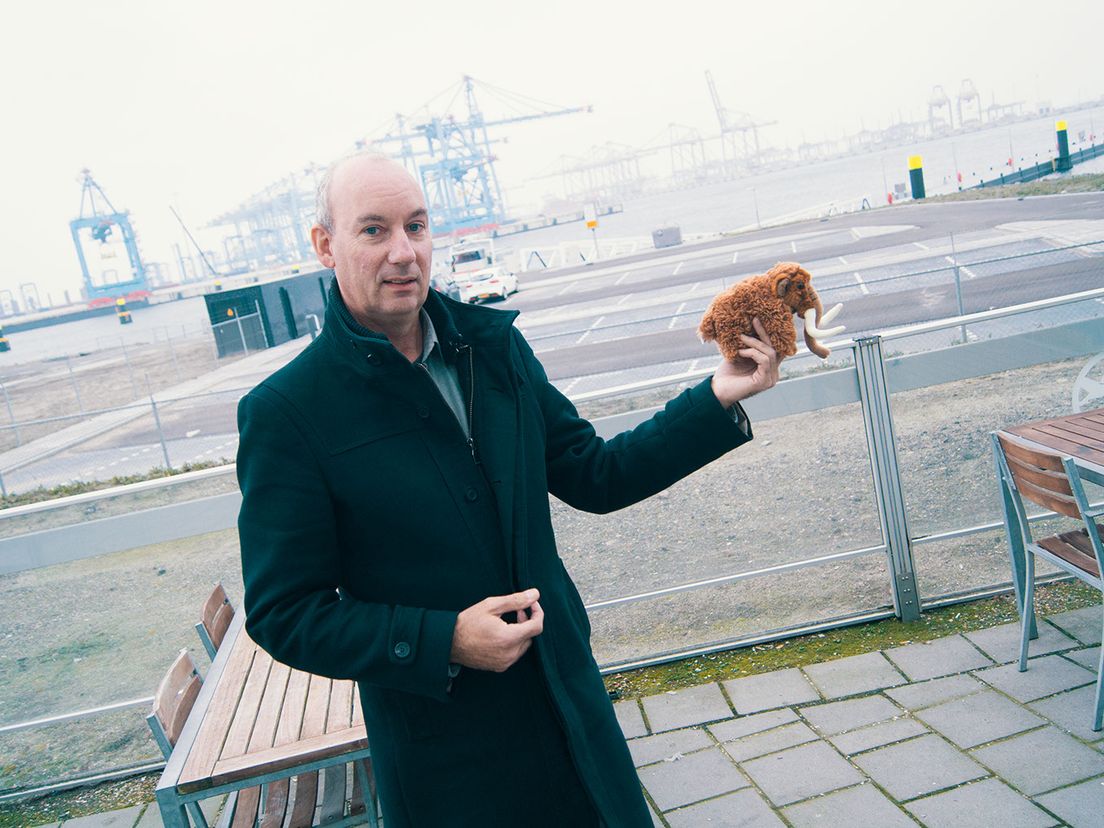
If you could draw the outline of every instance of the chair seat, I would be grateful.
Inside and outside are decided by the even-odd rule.
[[[293,786],[290,779],[280,779],[268,784],[266,796],[262,799],[260,787],[245,789],[228,799],[219,825],[231,828],[279,828],[287,823],[287,828],[304,828],[315,825],[337,825],[358,824],[369,821],[360,775],[354,772],[352,791],[346,794],[346,765],[328,767],[324,771],[299,774]],[[347,803],[349,808],[347,817],[344,811]],[[321,804],[319,800],[320,786],[322,790]],[[322,809],[316,815],[316,808],[320,805]]]
[[[1037,545],[1074,566],[1098,578],[1101,573],[1086,529],[1067,532],[1036,540]],[[1104,525],[1097,524],[1099,533],[1104,534]]]

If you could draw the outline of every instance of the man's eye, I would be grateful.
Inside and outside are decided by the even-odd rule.
[[[424,222],[416,221],[408,224],[407,227],[408,232],[414,233],[418,233],[423,231],[426,226]]]
[[[363,233],[370,236],[377,236],[380,232],[380,228],[377,226],[371,226],[364,228]]]

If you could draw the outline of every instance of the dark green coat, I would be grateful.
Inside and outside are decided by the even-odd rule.
[[[239,522],[249,634],[277,659],[302,670],[358,681],[388,828],[498,823],[507,813],[527,825],[544,825],[525,788],[555,773],[543,765],[554,720],[536,708],[551,709],[566,733],[571,760],[609,828],[650,825],[634,768],[589,647],[590,627],[584,607],[557,554],[549,512],[549,492],[578,509],[605,513],[645,499],[748,439],[717,401],[707,381],[681,394],[645,424],[605,442],[552,385],[521,334],[511,325],[516,314],[454,303],[431,292],[426,304],[447,360],[455,364],[470,405],[474,450],[426,371],[411,364],[385,340],[359,335],[335,291],[320,338],[240,401],[238,471],[243,499]],[[466,669],[450,685],[448,663],[456,613],[482,599],[536,586],[540,591],[546,624],[525,661],[501,675]]]

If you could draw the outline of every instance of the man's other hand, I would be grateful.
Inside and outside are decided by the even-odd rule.
[[[474,669],[503,672],[515,663],[530,647],[533,639],[543,631],[543,611],[538,602],[539,592],[535,588],[509,595],[490,597],[462,611],[457,618],[449,661]],[[508,623],[502,616],[516,615],[517,623]]]
[[[779,378],[779,365],[781,361],[771,344],[766,331],[759,319],[755,318],[752,323],[759,338],[741,335],[741,339],[745,347],[738,351],[740,359],[736,361],[725,360],[719,365],[712,378],[711,387],[718,400],[725,408],[775,385]]]

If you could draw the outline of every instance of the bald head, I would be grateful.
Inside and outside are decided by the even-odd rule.
[[[332,233],[334,226],[333,190],[336,182],[340,180],[353,169],[359,170],[363,167],[378,166],[381,172],[397,173],[407,176],[416,187],[416,183],[403,166],[387,156],[374,150],[360,150],[337,159],[328,166],[319,183],[316,194],[316,223]]]

